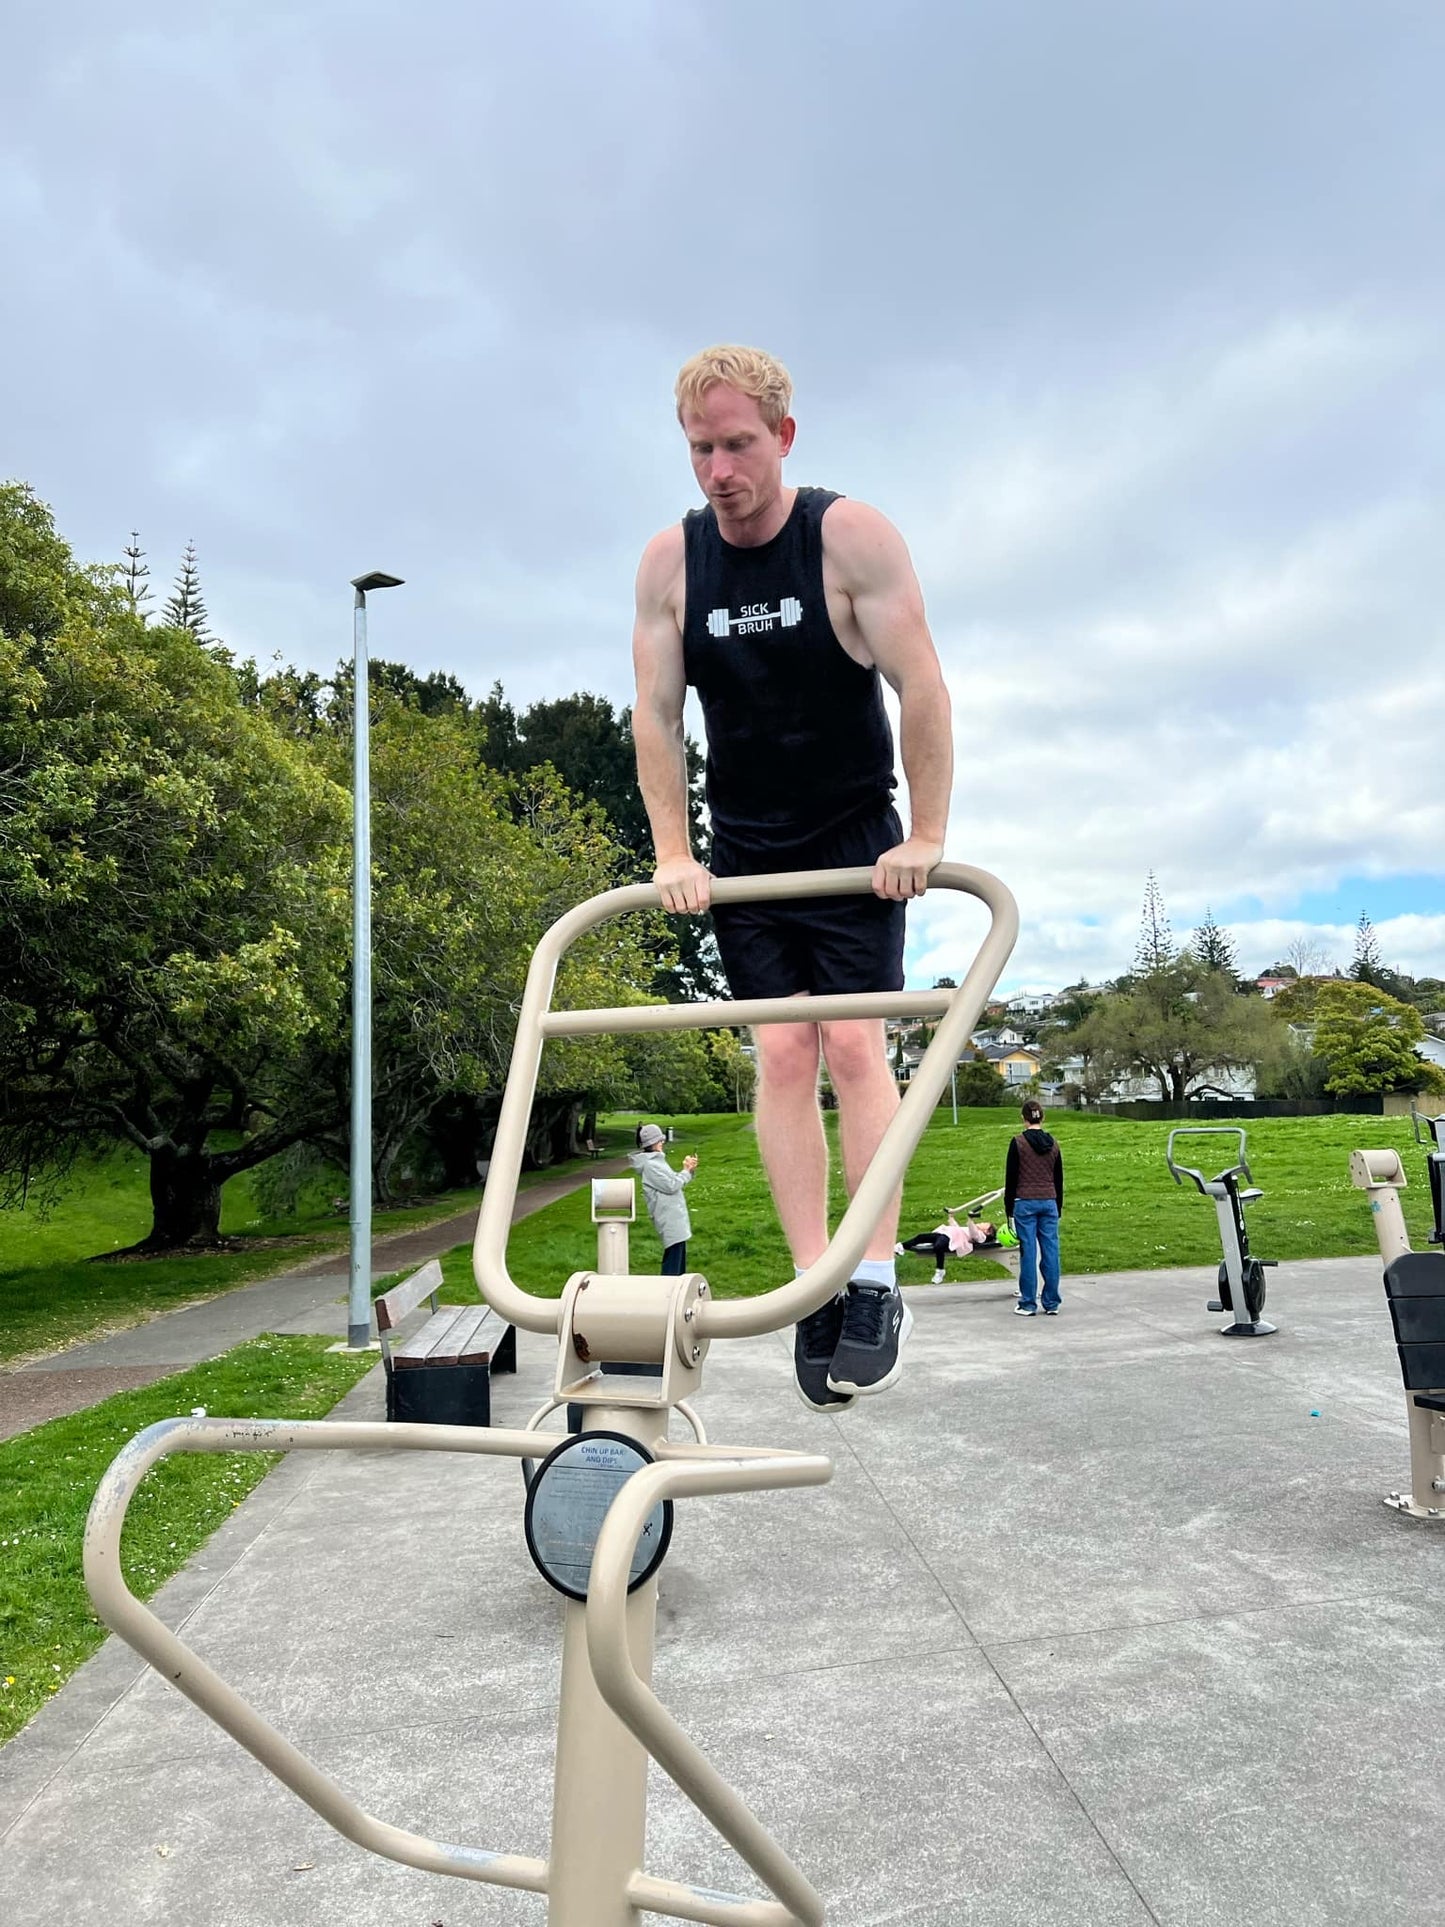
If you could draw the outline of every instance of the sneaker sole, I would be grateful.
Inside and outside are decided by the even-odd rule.
[[[847,1411],[853,1403],[851,1396],[840,1396],[824,1404],[817,1404],[807,1395],[794,1378],[794,1388],[801,1404],[809,1411],[817,1415],[831,1415]]]
[[[913,1316],[905,1301],[903,1307],[903,1318],[898,1337],[898,1354],[893,1367],[887,1376],[872,1384],[862,1386],[843,1381],[835,1381],[830,1374],[828,1381],[829,1389],[847,1395],[851,1398],[873,1395],[889,1389],[900,1377],[902,1369],[902,1349],[913,1328]]]

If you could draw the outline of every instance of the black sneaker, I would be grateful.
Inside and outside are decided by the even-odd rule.
[[[815,1412],[836,1412],[846,1409],[852,1402],[851,1397],[838,1392],[829,1386],[829,1371],[843,1325],[844,1297],[840,1294],[796,1325],[794,1355],[796,1385],[802,1402]]]
[[[833,1393],[864,1395],[880,1392],[893,1384],[901,1373],[900,1349],[912,1329],[913,1319],[897,1288],[853,1280],[847,1288],[840,1333],[826,1382]]]

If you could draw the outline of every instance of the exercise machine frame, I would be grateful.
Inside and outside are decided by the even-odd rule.
[[[1017,939],[1017,906],[1001,881],[968,865],[940,863],[928,882],[981,899],[992,921],[958,989],[560,1011],[550,1009],[558,968],[568,947],[610,917],[660,908],[659,893],[647,884],[613,890],[574,908],[544,933],[529,970],[474,1246],[474,1273],[483,1298],[513,1324],[557,1340],[555,1391],[527,1429],[177,1417],[150,1427],[125,1446],[98,1486],[85,1534],[85,1578],[100,1618],[338,1831],[370,1851],[415,1867],[547,1897],[547,1927],[637,1927],[643,1911],[719,1927],[820,1927],[826,1914],[819,1894],[654,1695],[650,1684],[659,1580],[629,1588],[635,1547],[659,1504],[710,1495],[824,1484],[833,1466],[820,1454],[705,1443],[690,1407],[712,1341],[778,1332],[819,1308],[846,1285],[898,1183]],[[147,1469],[170,1452],[382,1449],[458,1452],[533,1460],[540,1416],[568,1400],[586,1407],[587,1429],[622,1435],[648,1460],[619,1487],[596,1537],[585,1600],[565,1598],[551,1838],[548,1859],[434,1841],[372,1817],[275,1730],[127,1589],[119,1547],[126,1509]],[[937,1031],[823,1255],[800,1277],[749,1299],[715,1301],[703,1276],[638,1276],[627,1270],[625,1222],[599,1222],[599,1267],[570,1277],[558,1301],[523,1292],[506,1269],[507,1237],[542,1050],[550,1037],[884,1017],[937,1016]],[[746,1863],[773,1898],[739,1898],[644,1872],[648,1757],[655,1760]],[[767,875],[714,883],[718,903],[866,894],[869,868]],[[659,1376],[602,1375],[600,1365],[630,1360],[660,1367]],[[674,1408],[693,1423],[693,1442],[671,1443],[667,1423]]]
[[[1208,1301],[1208,1310],[1231,1312],[1231,1323],[1219,1328],[1222,1336],[1239,1338],[1273,1334],[1278,1328],[1262,1316],[1266,1294],[1264,1270],[1278,1261],[1260,1259],[1251,1254],[1244,1207],[1264,1194],[1254,1186],[1246,1155],[1247,1139],[1243,1127],[1179,1127],[1170,1131],[1166,1149],[1166,1163],[1177,1185],[1187,1176],[1215,1205],[1222,1251],[1218,1274],[1219,1298]],[[1213,1178],[1206,1178],[1201,1170],[1177,1163],[1173,1154],[1176,1140],[1185,1136],[1229,1136],[1237,1139],[1237,1159]]]
[[[1411,1480],[1409,1490],[1390,1491],[1383,1502],[1392,1509],[1421,1520],[1440,1521],[1445,1515],[1445,1411],[1437,1404],[1420,1404],[1421,1388],[1406,1386],[1404,1391],[1409,1444]],[[1351,1154],[1349,1167],[1352,1185],[1367,1194],[1384,1269],[1412,1251],[1399,1194],[1409,1186],[1402,1158],[1394,1149],[1358,1149]],[[1422,1118],[1411,1104],[1416,1143],[1432,1143],[1438,1148],[1430,1154],[1428,1170],[1435,1206],[1435,1233],[1429,1242],[1436,1244],[1441,1227],[1439,1201],[1440,1161],[1440,1130],[1445,1117]],[[1445,1396],[1445,1385],[1432,1390],[1435,1400]],[[1421,1132],[1422,1123],[1431,1130],[1428,1138]]]

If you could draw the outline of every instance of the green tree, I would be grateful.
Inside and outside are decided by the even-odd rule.
[[[148,581],[150,571],[145,559],[145,552],[140,548],[138,530],[131,532],[131,544],[123,549],[121,579],[131,613],[145,623],[149,613],[143,606],[154,597]]]
[[[616,711],[608,700],[586,691],[536,703],[518,715],[498,682],[478,709],[485,740],[484,756],[492,767],[515,777],[542,766],[550,766],[579,798],[601,807],[627,856],[626,879],[650,882],[654,867],[651,833],[638,784],[630,708]],[[654,976],[659,992],[675,999],[713,998],[721,993],[721,982],[709,918],[674,919],[671,938],[660,953]],[[693,850],[706,863],[711,845],[703,820],[702,758],[695,744],[687,738],[688,806]]]
[[[59,1174],[79,1151],[122,1137],[149,1157],[153,1223],[146,1245],[160,1247],[216,1238],[221,1183],[305,1136],[311,1095],[286,1084],[303,1042],[336,1011],[345,956],[344,796],[262,715],[241,709],[231,676],[184,630],[143,627],[119,584],[76,567],[44,509],[24,490],[0,498],[0,890],[6,906],[0,962],[0,1169],[12,1194],[38,1173]]]
[[[1134,972],[1141,975],[1165,968],[1175,958],[1175,949],[1161,891],[1155,874],[1151,869],[1147,874],[1145,898],[1141,918],[1140,933],[1135,952]]]
[[[1189,947],[1196,959],[1207,969],[1220,971],[1232,977],[1238,977],[1237,957],[1234,944],[1228,933],[1214,921],[1211,909],[1207,907],[1204,920],[1193,932]]]
[[[1333,1094],[1346,1095],[1427,1089],[1427,1066],[1414,1048],[1425,1035],[1419,1011],[1365,981],[1333,981],[1320,984],[1315,1004],[1314,1052],[1329,1065],[1325,1088]]]
[[[954,1086],[960,1104],[970,1106],[994,1106],[1006,1103],[1011,1093],[1005,1081],[987,1060],[974,1059],[960,1062],[955,1073]]]
[[[1278,1028],[1263,1000],[1237,997],[1232,976],[1206,968],[1187,954],[1131,979],[1126,989],[1108,993],[1072,1035],[1073,1044],[1095,1068],[1108,1076],[1137,1075],[1154,1079],[1164,1100],[1182,1101],[1217,1072],[1256,1066],[1275,1057],[1281,1048]]]
[[[205,640],[209,637],[208,617],[201,591],[195,546],[193,541],[188,541],[172,593],[163,607],[161,619],[167,626],[188,631],[198,640]]]

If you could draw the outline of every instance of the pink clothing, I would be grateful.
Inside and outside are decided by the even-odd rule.
[[[947,1237],[951,1253],[963,1254],[990,1242],[993,1228],[972,1219],[961,1224],[953,1220],[936,1227],[933,1235]]]
[[[987,1240],[982,1227],[970,1221],[962,1224],[951,1220],[936,1227],[934,1235],[947,1237],[951,1251],[956,1254],[968,1253],[975,1245],[982,1245]]]

